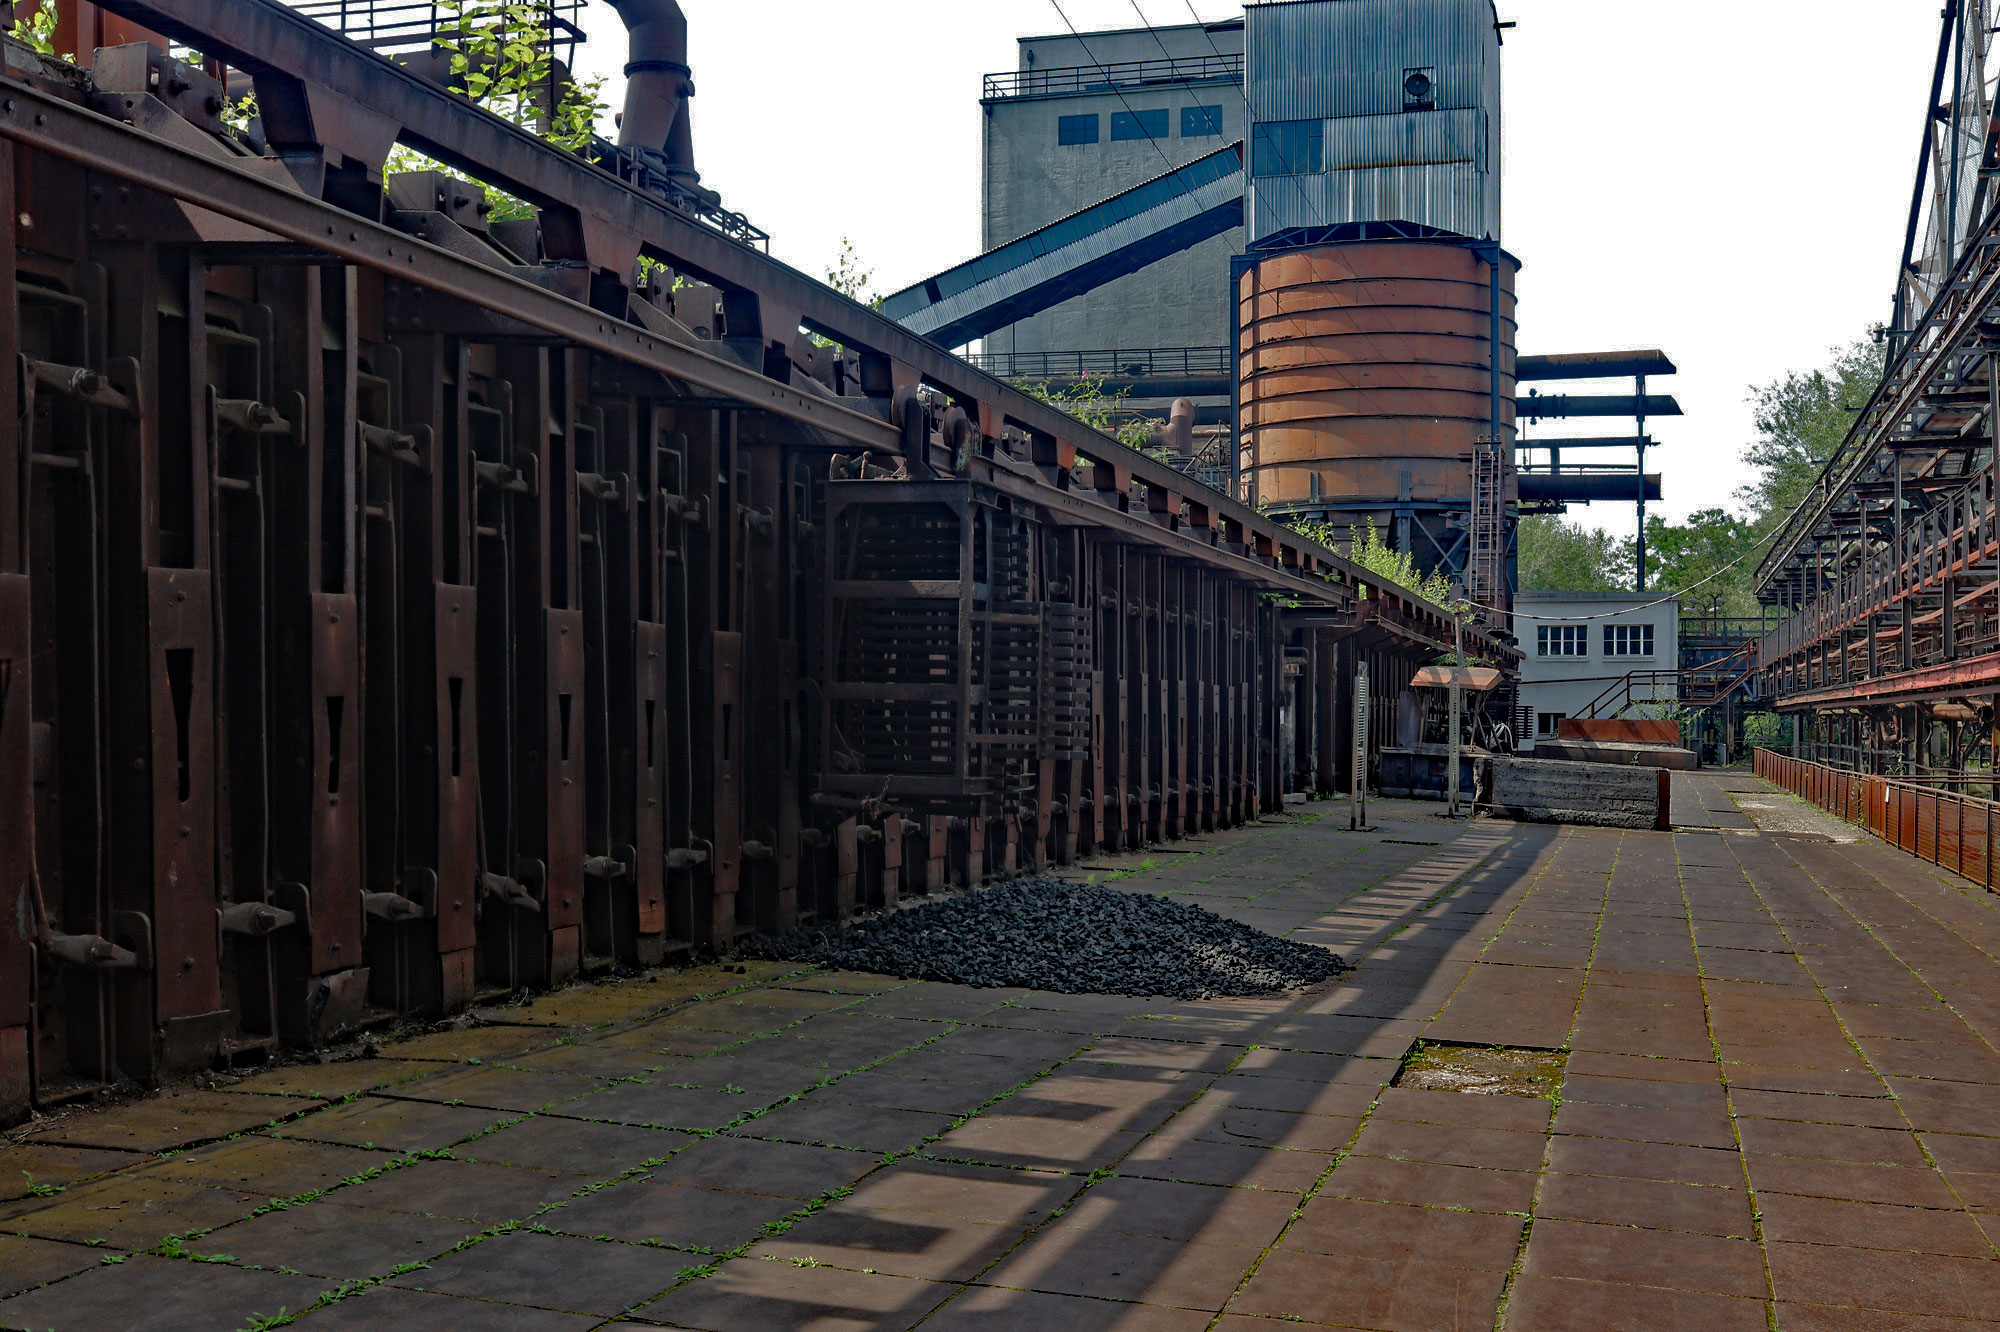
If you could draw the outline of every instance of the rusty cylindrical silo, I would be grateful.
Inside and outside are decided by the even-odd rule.
[[[1472,500],[1471,455],[1476,443],[1493,435],[1491,246],[1453,239],[1354,241],[1276,252],[1239,273],[1240,437],[1249,492],[1278,512],[1315,516],[1348,530],[1368,521],[1427,571],[1438,567],[1462,540]],[[1498,410],[1509,512],[1517,505],[1512,466],[1515,432],[1515,279],[1519,262],[1500,251]]]

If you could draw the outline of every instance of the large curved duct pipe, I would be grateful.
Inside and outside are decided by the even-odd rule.
[[[695,167],[689,100],[695,92],[688,60],[688,34],[686,18],[677,0],[609,0],[629,31],[626,98],[620,126],[619,146],[659,155],[673,181],[693,191],[700,177]]]

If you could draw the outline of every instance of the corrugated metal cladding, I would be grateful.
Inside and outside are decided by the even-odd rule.
[[[1254,239],[1288,229],[1349,221],[1414,221],[1469,237],[1485,237],[1492,177],[1467,163],[1366,168],[1258,179],[1251,193],[1250,235]]]
[[[1408,221],[1480,238],[1499,239],[1500,51],[1494,0],[1292,0],[1246,7],[1246,94],[1253,139],[1255,124],[1308,120],[1326,121],[1326,174],[1254,178],[1251,241],[1280,229],[1366,221]],[[1406,110],[1405,75],[1416,68],[1432,73],[1435,110]],[[1385,181],[1383,174],[1401,172],[1411,179]],[[1357,171],[1365,178],[1343,182],[1337,178]]]
[[[1325,164],[1328,170],[1450,163],[1470,163],[1482,171],[1485,167],[1484,113],[1476,109],[1442,110],[1426,114],[1399,113],[1328,120],[1325,137]]]

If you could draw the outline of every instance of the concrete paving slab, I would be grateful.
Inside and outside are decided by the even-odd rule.
[[[104,1255],[84,1245],[25,1237],[0,1235],[0,1298],[62,1279],[101,1265]]]
[[[249,1192],[217,1190],[172,1180],[141,1169],[128,1171],[74,1186],[54,1198],[25,1200],[0,1209],[0,1232],[124,1250],[139,1250],[158,1245],[170,1235],[205,1231],[240,1219],[267,1202],[263,1196]]]
[[[258,1316],[305,1308],[315,1301],[328,1284],[315,1278],[246,1269],[227,1264],[198,1263],[139,1255],[96,1266],[77,1276],[0,1301],[0,1326],[47,1332],[102,1332],[113,1327],[123,1332],[236,1332]]]
[[[0,1203],[42,1194],[48,1194],[89,1178],[133,1164],[133,1157],[126,1152],[33,1143],[0,1144]]]
[[[154,1152],[185,1147],[250,1129],[264,1127],[314,1108],[314,1099],[279,1101],[257,1096],[202,1090],[173,1090],[131,1103],[116,1115],[69,1115],[47,1127],[29,1132],[27,1142],[137,1152]]]
[[[229,1254],[238,1264],[276,1270],[290,1270],[338,1283],[384,1276],[402,1264],[426,1261],[474,1235],[480,1227],[472,1223],[418,1215],[388,1215],[358,1212],[331,1202],[317,1202],[256,1215],[203,1236],[198,1244],[205,1252]]]
[[[142,1320],[169,1297],[244,1322],[358,1279],[302,1327],[879,1329],[1267,1332],[1286,1325],[1406,1329],[1956,1329],[2000,1323],[2000,965],[1996,899],[1869,840],[1835,843],[1751,819],[1771,792],[1739,774],[1684,775],[1705,829],[1673,833],[1440,821],[1432,809],[1385,801],[1371,835],[1302,817],[1215,839],[1195,855],[1121,858],[1117,889],[1165,892],[1352,952],[1356,968],[1313,993],[1210,1004],[980,990],[761,964],[590,988],[482,1011],[481,1023],[381,1042],[380,1058],[266,1071],[203,1094],[298,1112],[288,1124],[165,1156],[192,1102],[145,1101],[74,1113],[15,1137],[0,1161],[62,1192],[0,1201],[0,1266],[22,1287],[0,1310]],[[1567,1054],[1560,1085],[1508,1096],[1397,1085],[1406,1049],[1457,1041]]]
[[[393,1277],[390,1285],[553,1311],[610,1316],[641,1306],[679,1282],[681,1272],[702,1262],[698,1256],[668,1248],[518,1231],[489,1238],[442,1256],[420,1270]]]

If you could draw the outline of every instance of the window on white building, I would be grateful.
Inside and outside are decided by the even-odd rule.
[[[1652,657],[1655,651],[1654,626],[1650,624],[1632,625],[1608,625],[1604,627],[1604,653],[1606,657]]]
[[[1538,712],[1536,718],[1536,734],[1538,738],[1553,738],[1558,734],[1560,723],[1566,719],[1566,713]]]
[[[1061,116],[1058,122],[1058,144],[1067,146],[1099,143],[1101,119],[1098,114]]]
[[[1545,625],[1538,627],[1538,655],[1542,657],[1582,657],[1588,654],[1587,627],[1580,625]]]

